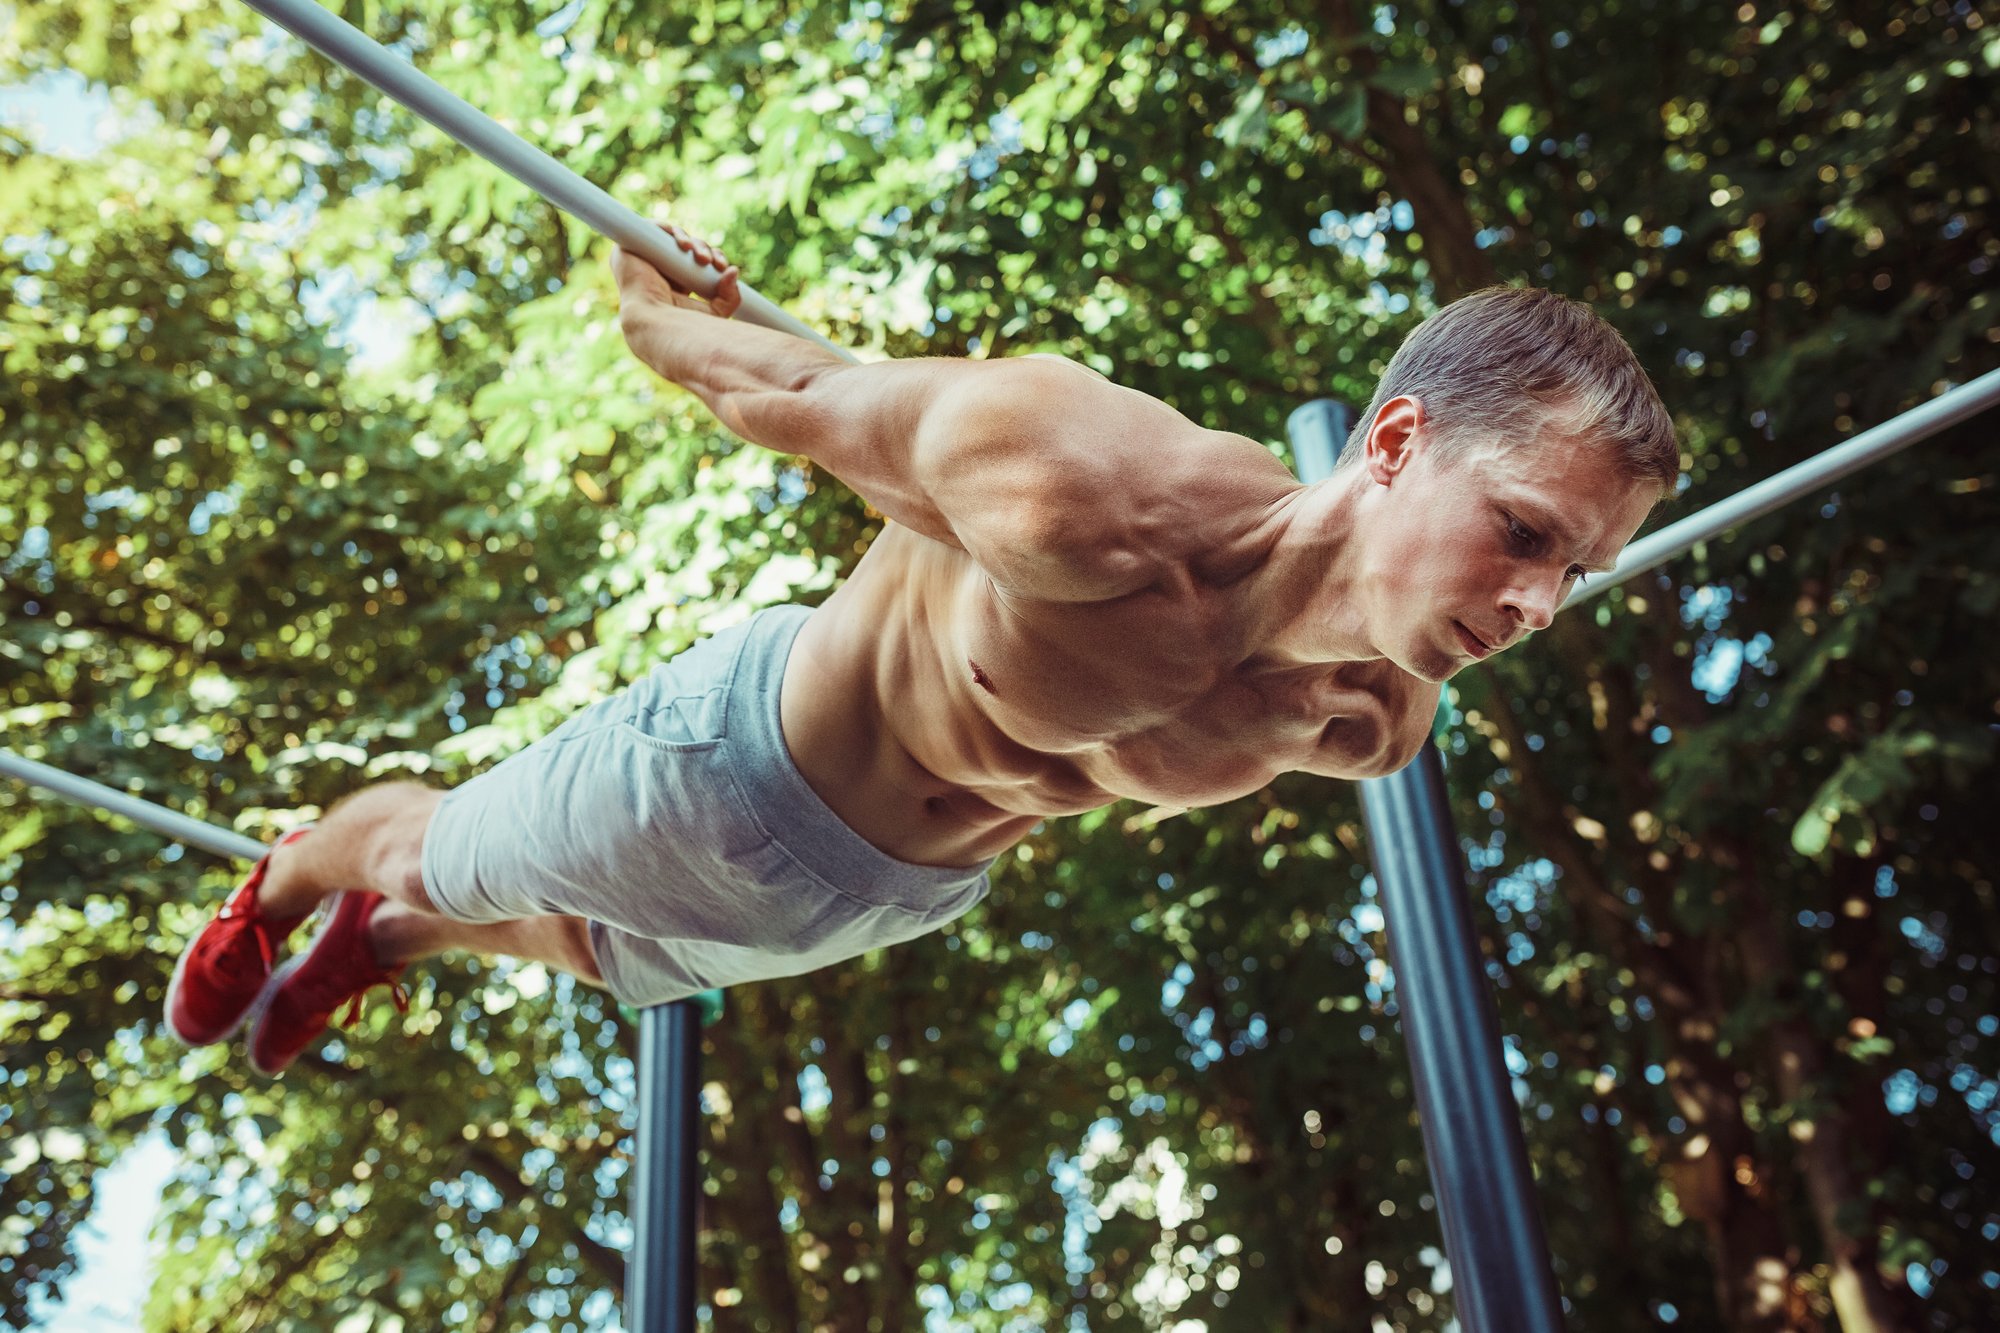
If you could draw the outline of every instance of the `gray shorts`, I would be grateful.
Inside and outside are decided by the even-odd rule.
[[[877,849],[844,824],[807,784],[793,762],[780,731],[779,692],[791,647],[810,610],[781,605],[697,644],[626,689],[585,709],[537,742],[446,794],[428,826],[421,857],[424,886],[441,913],[474,924],[556,913],[586,918],[606,986],[621,1001],[646,1006],[741,982],[797,974],[930,932],[965,913],[988,892],[986,868],[938,868],[905,863]]]

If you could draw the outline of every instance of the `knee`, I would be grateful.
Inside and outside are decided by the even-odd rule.
[[[602,988],[605,984],[591,936],[588,921],[582,918],[566,918],[572,923],[574,931],[572,972],[587,983]]]
[[[419,849],[406,855],[399,855],[395,861],[386,867],[377,890],[386,897],[422,912],[437,914],[438,908],[425,887],[421,867],[420,844]]]
[[[422,847],[431,818],[443,792],[413,783],[398,785],[396,811],[380,825],[369,861],[369,888],[387,898],[422,912],[436,913],[438,909],[425,887],[422,870]]]

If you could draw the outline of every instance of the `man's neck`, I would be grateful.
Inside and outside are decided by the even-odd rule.
[[[1384,654],[1374,646],[1370,626],[1370,608],[1363,581],[1362,488],[1354,484],[1358,472],[1341,473],[1298,492],[1266,562],[1244,589],[1257,657],[1271,663],[1304,665],[1380,659]]]

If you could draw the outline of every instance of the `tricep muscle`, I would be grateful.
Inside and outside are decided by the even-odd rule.
[[[1067,601],[1109,598],[1146,586],[1152,564],[1175,529],[1200,520],[1202,478],[1213,480],[1217,467],[1284,468],[1254,443],[1204,430],[1164,404],[1060,360],[1022,357],[1005,360],[917,359],[870,365],[828,367],[794,392],[733,395],[717,405],[724,423],[754,443],[808,457],[841,479],[890,520],[967,551],[1002,586],[1021,595]]]

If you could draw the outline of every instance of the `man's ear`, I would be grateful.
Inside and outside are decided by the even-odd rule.
[[[1426,420],[1422,404],[1414,397],[1402,395],[1390,400],[1379,410],[1364,441],[1364,463],[1372,480],[1382,485],[1389,485],[1411,464],[1420,443],[1419,433]]]

